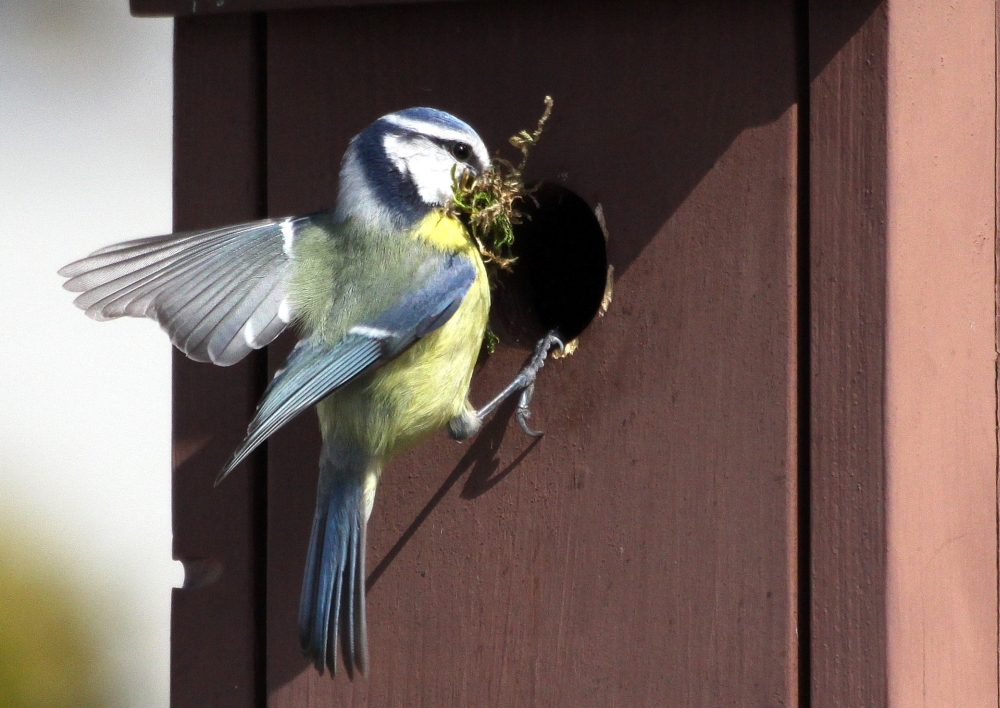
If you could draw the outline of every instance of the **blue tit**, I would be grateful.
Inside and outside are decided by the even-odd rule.
[[[61,269],[68,290],[81,293],[74,303],[97,321],[126,316],[154,318],[167,332],[173,344],[194,360],[230,366],[294,325],[303,336],[268,386],[242,443],[219,475],[219,481],[245,459],[265,439],[304,410],[316,405],[323,439],[316,506],[300,602],[299,633],[303,650],[319,671],[336,671],[338,641],[342,644],[347,671],[365,673],[368,663],[364,590],[366,529],[382,469],[395,454],[446,426],[456,440],[475,434],[484,418],[506,395],[522,390],[519,418],[523,427],[535,375],[555,337],[544,339],[526,369],[487,406],[476,412],[468,398],[470,380],[486,329],[490,303],[488,278],[480,252],[463,223],[448,212],[456,177],[466,171],[479,175],[492,164],[483,141],[469,125],[447,113],[432,108],[412,108],[383,116],[352,139],[342,162],[336,207],[306,216],[267,219],[234,226],[134,240],[107,247]]]

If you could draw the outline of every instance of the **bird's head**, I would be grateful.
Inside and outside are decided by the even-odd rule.
[[[375,226],[404,228],[423,217],[431,208],[443,206],[452,198],[454,177],[467,171],[480,175],[490,164],[489,154],[481,138],[468,124],[443,111],[430,108],[411,108],[383,116],[353,138],[343,160],[337,211],[340,218],[351,218]]]

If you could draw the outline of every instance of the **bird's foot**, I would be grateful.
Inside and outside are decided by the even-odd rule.
[[[549,352],[554,345],[558,345],[561,351],[566,347],[555,331],[551,331],[537,343],[534,355],[509,385],[502,390],[497,396],[475,413],[476,417],[481,421],[493,412],[504,401],[512,395],[520,391],[520,399],[517,407],[516,418],[522,430],[529,436],[538,437],[544,433],[530,428],[527,422],[531,415],[529,406],[534,390],[534,384],[539,370],[543,367]]]

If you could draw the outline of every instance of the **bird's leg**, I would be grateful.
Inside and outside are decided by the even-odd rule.
[[[534,391],[534,384],[538,371],[543,367],[548,354],[553,345],[557,344],[561,350],[565,346],[554,330],[550,332],[538,342],[533,356],[511,383],[507,386],[493,399],[474,414],[481,421],[493,412],[505,400],[516,392],[521,392],[516,414],[517,420],[522,430],[529,436],[538,437],[544,433],[530,429],[527,422],[531,414],[529,409],[529,405]]]

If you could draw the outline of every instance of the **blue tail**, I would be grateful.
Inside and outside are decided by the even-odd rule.
[[[353,450],[348,451],[325,441],[321,458],[316,510],[312,530],[300,603],[299,620],[300,641],[306,655],[321,673],[328,667],[332,675],[336,673],[338,633],[342,644],[345,666],[351,679],[355,668],[362,674],[366,673],[368,661],[365,607],[365,566],[366,522],[363,495],[366,466],[363,456]]]

